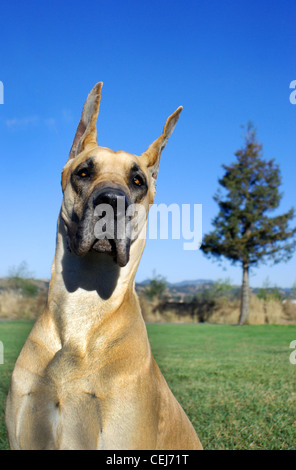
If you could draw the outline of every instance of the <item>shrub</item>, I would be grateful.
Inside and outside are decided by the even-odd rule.
[[[150,282],[148,286],[147,285],[145,289],[145,293],[146,297],[150,300],[152,300],[156,297],[158,299],[162,297],[167,287],[166,281],[164,277],[160,275],[154,275],[154,278],[150,280]]]

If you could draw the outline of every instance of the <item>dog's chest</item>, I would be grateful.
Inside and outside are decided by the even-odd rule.
[[[142,415],[136,403],[137,392],[127,380],[123,381],[114,370],[99,365],[99,361],[80,359],[76,355],[60,351],[47,366],[42,376],[36,376],[27,394],[22,399],[21,412],[26,414],[26,429],[20,430],[19,443],[22,448],[49,449],[89,449],[124,448],[130,445],[131,434],[135,421]]]

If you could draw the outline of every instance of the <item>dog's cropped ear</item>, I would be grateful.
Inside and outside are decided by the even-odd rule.
[[[76,132],[69,156],[69,159],[73,159],[80,153],[88,146],[97,144],[97,135],[96,124],[99,111],[100,102],[101,96],[101,91],[103,83],[99,81],[93,88],[89,94],[83,108],[82,114]]]
[[[170,115],[166,122],[161,136],[151,144],[148,148],[142,155],[144,162],[150,171],[155,181],[157,176],[159,167],[160,157],[162,152],[177,123],[179,116],[183,108],[181,105],[172,115]]]

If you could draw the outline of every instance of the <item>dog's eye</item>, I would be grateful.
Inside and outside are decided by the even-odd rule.
[[[81,178],[85,178],[89,176],[89,173],[87,169],[81,169],[75,174]]]
[[[143,185],[143,179],[139,176],[135,176],[132,181],[133,181],[134,184],[139,187]]]

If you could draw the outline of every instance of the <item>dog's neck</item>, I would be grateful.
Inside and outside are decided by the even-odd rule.
[[[134,278],[145,244],[145,240],[141,239],[132,244],[130,254],[130,260],[124,268],[120,268],[113,260],[110,255],[93,252],[88,253],[83,257],[78,257],[69,251],[67,244],[67,238],[63,220],[60,216],[58,222],[56,251],[52,269],[52,275],[49,288],[48,305],[49,310],[53,316],[61,337],[62,343],[66,343],[74,337],[76,341],[87,336],[88,331],[98,327],[109,318],[116,314],[116,322],[121,323],[118,312],[125,299],[131,300],[137,310],[125,315],[124,322],[133,321],[133,317],[141,316],[134,288]],[[136,246],[137,242],[141,245]]]

